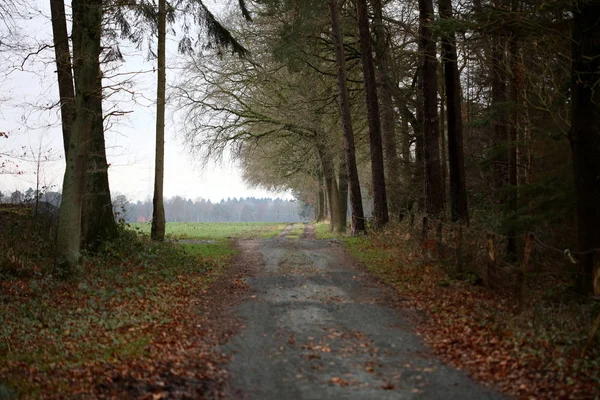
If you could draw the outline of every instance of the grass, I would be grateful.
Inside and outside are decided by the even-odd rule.
[[[225,239],[273,238],[287,225],[285,224],[268,222],[237,222],[225,223],[183,222],[168,222],[166,225],[166,236],[176,239],[220,240]],[[131,227],[145,234],[150,234],[151,223],[130,223]]]
[[[120,364],[125,371],[127,363],[153,362],[157,354],[170,352],[156,350],[161,342],[166,343],[163,348],[173,345],[177,332],[186,332],[185,321],[193,321],[191,314],[198,294],[225,271],[234,252],[231,238],[272,237],[278,234],[285,225],[272,223],[234,223],[228,224],[206,223],[167,223],[167,231],[171,238],[208,240],[206,243],[154,243],[144,233],[149,232],[150,224],[134,224],[134,230],[123,230],[121,237],[105,247],[100,255],[86,257],[80,271],[74,279],[61,281],[48,274],[51,258],[40,254],[39,247],[49,254],[53,246],[40,243],[52,235],[34,236],[40,245],[15,247],[21,242],[26,243],[39,229],[32,225],[30,233],[20,231],[23,217],[5,219],[6,228],[14,235],[23,234],[23,238],[0,238],[0,246],[15,252],[0,265],[0,379],[0,399],[5,391],[19,397],[43,397],[45,393],[71,393],[73,386],[85,385],[92,380],[74,378],[72,371],[88,374],[92,369]],[[15,230],[9,230],[14,221]]]
[[[317,239],[326,239],[341,238],[347,236],[347,234],[342,234],[330,231],[330,224],[327,222],[320,222],[315,224],[315,234]]]
[[[301,238],[299,237],[304,233],[305,225],[302,223],[297,223],[293,225],[291,229],[286,236],[286,238],[293,239]]]

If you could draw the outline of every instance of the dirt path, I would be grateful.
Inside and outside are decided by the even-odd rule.
[[[232,357],[227,368],[231,374],[228,398],[267,399],[403,399],[414,398],[437,399],[498,399],[502,397],[491,390],[472,381],[463,373],[442,364],[430,355],[401,313],[384,305],[385,291],[356,266],[335,242],[314,240],[314,227],[308,225],[302,239],[286,239],[284,234],[274,239],[239,241],[251,276],[245,279],[251,288],[248,299],[235,307],[234,311],[244,321],[245,327],[221,349]]]

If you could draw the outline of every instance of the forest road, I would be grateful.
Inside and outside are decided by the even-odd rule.
[[[314,239],[314,228],[308,224],[301,238],[290,239],[282,235],[272,239],[238,241],[243,259],[251,275],[245,279],[251,289],[249,296],[232,311],[241,318],[244,328],[220,349],[232,357],[227,367],[230,374],[227,398],[242,399],[452,399],[502,399],[501,395],[469,378],[465,373],[443,364],[432,356],[412,330],[408,319],[398,310],[385,306],[385,290],[350,259],[335,241]]]

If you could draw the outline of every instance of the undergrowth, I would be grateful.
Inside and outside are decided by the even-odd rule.
[[[37,234],[27,216],[2,218],[3,225],[14,237],[1,236],[0,247],[2,251],[0,269],[0,392],[21,397],[49,397],[72,391],[71,387],[89,384],[94,368],[104,370],[136,360],[153,359],[157,342],[169,337],[165,332],[180,331],[182,321],[192,321],[194,298],[224,270],[233,252],[228,242],[194,244],[158,243],[127,229],[122,229],[118,239],[105,245],[100,254],[84,256],[81,269],[74,278],[66,281],[54,278],[51,273],[53,236]],[[85,371],[83,379],[70,376],[73,370]]]

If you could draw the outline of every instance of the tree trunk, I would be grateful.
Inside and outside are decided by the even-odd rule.
[[[102,95],[97,90],[98,75],[100,71],[99,64],[102,12],[102,0],[81,0],[73,3],[73,27],[72,34],[73,42],[74,74],[75,89],[77,94],[75,104],[75,118],[69,140],[68,150],[66,154],[66,166],[63,184],[62,202],[60,208],[60,217],[57,235],[57,251],[56,266],[60,274],[68,275],[79,262],[81,239],[81,213],[85,186],[87,147],[90,132],[94,129],[96,122],[95,98]]]
[[[323,190],[323,175],[321,170],[319,170],[318,175],[318,188],[317,203],[316,222],[322,222],[325,218],[325,194]]]
[[[518,39],[514,33],[509,42],[509,56],[511,72],[510,87],[510,117],[508,133],[508,183],[510,187],[507,204],[509,212],[512,216],[507,233],[507,254],[512,259],[516,259],[517,243],[516,236],[517,232],[516,227],[515,213],[517,212],[518,202],[517,160],[517,149],[519,117],[519,93],[520,89],[519,74],[519,64],[518,60],[519,46]],[[513,12],[517,12],[517,2],[513,0],[511,8]]]
[[[432,0],[419,0],[420,20],[420,46],[422,51],[423,63],[422,79],[424,104],[423,109],[424,152],[425,174],[425,186],[426,208],[428,214],[435,217],[442,216],[444,208],[444,194],[442,190],[439,141],[439,125],[437,107],[437,72],[436,45],[430,24],[434,20]]]
[[[163,198],[164,174],[164,146],[166,87],[166,67],[165,63],[166,55],[166,0],[158,0],[159,9],[158,16],[158,65],[157,70],[158,74],[157,95],[156,137],[155,162],[155,174],[153,204],[153,214],[151,230],[151,239],[157,241],[163,241],[165,236],[165,216]]]
[[[385,174],[386,182],[386,193],[388,200],[390,212],[395,218],[399,218],[401,210],[401,184],[399,168],[399,162],[395,130],[396,118],[393,105],[392,92],[392,85],[389,73],[388,48],[383,22],[382,5],[381,0],[372,0],[373,10],[374,10],[373,29],[375,37],[375,60],[377,67],[377,79],[381,116],[381,130],[383,142]]]
[[[50,2],[52,23],[53,39],[57,71],[59,93],[60,99],[61,115],[64,149],[66,155],[69,145],[70,136],[75,113],[74,109],[75,105],[75,95],[73,81],[71,58],[67,28],[64,0],[51,0]]]
[[[369,30],[369,23],[366,2],[366,0],[356,0],[356,11],[358,23],[362,69],[363,70],[370,141],[371,170],[372,174],[374,208],[373,211],[373,218],[375,229],[382,228],[388,221],[388,212],[385,181],[380,117],[371,43],[371,36]]]
[[[491,107],[494,112],[494,134],[493,138],[494,146],[494,153],[492,159],[493,163],[494,185],[499,192],[507,182],[507,169],[508,161],[505,147],[508,140],[508,134],[506,120],[505,104],[507,99],[506,78],[505,38],[497,34],[492,38],[491,64],[490,71],[492,75],[492,81],[491,86],[492,92]],[[493,0],[494,9],[502,7],[502,0]]]
[[[439,132],[440,152],[440,156],[442,192],[444,195],[444,202],[446,202],[448,198],[447,184],[448,180],[448,157],[446,143],[447,143],[446,136],[446,102],[445,93],[446,87],[444,79],[444,62],[438,64],[438,95],[440,99],[439,110]],[[442,58],[443,56],[443,50],[442,52]]]
[[[344,227],[344,231],[346,230],[347,224],[348,202],[349,186],[348,170],[347,169],[345,155],[340,157],[338,172],[338,183],[340,203],[340,215],[341,219],[340,224]]]
[[[450,185],[451,217],[454,222],[460,222],[468,224],[469,219],[464,162],[462,118],[462,106],[460,86],[460,78],[457,61],[456,41],[454,31],[442,36],[442,57],[444,68],[444,72],[447,118],[448,146]],[[452,0],[439,0],[439,12],[442,19],[452,20]]]
[[[337,67],[337,78],[339,91],[340,111],[342,122],[344,138],[346,165],[348,173],[348,180],[350,192],[350,201],[352,212],[352,234],[365,232],[365,223],[361,192],[360,187],[356,162],[355,147],[346,79],[346,71],[344,50],[341,35],[337,3],[337,0],[329,0],[329,8],[332,27],[332,38],[335,48]]]
[[[317,146],[319,157],[323,171],[330,213],[330,223],[331,231],[336,232],[343,232],[345,227],[341,225],[341,210],[338,186],[335,177],[335,173],[331,159],[331,157],[326,150],[323,144],[319,143]]]
[[[114,214],[108,178],[108,167],[106,156],[102,107],[102,91],[101,74],[99,70],[96,86],[98,95],[93,98],[94,104],[94,114],[95,122],[89,138],[89,153],[87,162],[86,188],[83,202],[82,215],[82,247],[94,252],[98,251],[102,243],[115,238],[118,234],[118,229]]]
[[[600,125],[600,90],[598,90],[598,72],[600,68],[600,26],[596,17],[600,14],[600,3],[591,1],[582,1],[573,7],[572,38],[572,79],[571,83],[572,105],[570,140],[572,149],[576,195],[579,250],[586,252],[579,257],[580,273],[577,285],[581,294],[588,294],[594,291],[594,281],[598,279],[599,271],[595,264],[595,252],[591,250],[600,248],[600,213],[598,209],[600,202]]]

